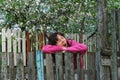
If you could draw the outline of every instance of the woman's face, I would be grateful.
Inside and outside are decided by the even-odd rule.
[[[57,41],[56,45],[64,47],[67,45],[67,41],[66,41],[65,37],[62,36],[58,34],[57,37],[58,40]]]

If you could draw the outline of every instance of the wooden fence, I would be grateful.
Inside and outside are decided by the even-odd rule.
[[[83,35],[83,42],[87,44],[88,48],[88,52],[83,56],[84,62],[84,69],[81,70],[78,66],[76,70],[73,67],[73,60],[72,53],[67,53],[63,54],[59,52],[54,55],[55,57],[55,62],[52,54],[43,54],[40,50],[41,46],[42,48],[43,42],[41,42],[45,40],[39,36],[43,36],[40,34],[36,34],[33,36],[32,36],[28,33],[25,32],[8,29],[2,29],[2,52],[0,52],[0,60],[2,63],[2,65],[0,65],[0,80],[9,80],[7,79],[14,80],[59,80],[97,80],[96,76],[99,75],[101,79],[98,80],[112,80],[116,79],[117,73],[116,75],[117,72],[116,65],[117,67],[116,58],[118,58],[118,67],[120,67],[120,55],[116,53],[118,52],[119,54],[120,50],[120,38],[119,34],[117,36],[119,37],[116,40],[116,34],[112,34],[115,38],[112,38],[112,45],[111,47],[115,49],[112,49],[112,54],[107,56],[101,55],[97,55],[96,46],[96,41],[98,41],[96,35],[95,35],[88,39],[86,38],[90,35]],[[116,13],[114,11],[114,18],[119,18],[119,19],[113,19],[114,21],[113,21],[110,23],[114,22],[113,24],[114,24],[112,28],[115,27],[118,29],[118,32],[116,33],[120,33],[120,24],[115,22],[115,21],[116,20],[120,21],[119,17],[115,17]],[[69,38],[71,38],[79,42],[80,38],[78,34],[67,34],[65,35]],[[79,57],[78,55],[80,54],[77,54],[77,65],[79,66]],[[100,61],[95,57],[98,56],[99,56],[101,61]],[[96,65],[97,63],[100,63],[100,66],[97,65],[98,67],[97,69]],[[115,65],[111,65],[113,64],[114,61],[115,63]],[[119,15],[118,12],[117,15]],[[102,74],[99,73],[103,72],[102,73]]]
[[[73,54],[71,53],[67,53],[63,54],[59,53],[56,53],[55,56],[55,62],[53,62],[52,56],[47,54],[46,57],[46,65],[45,63],[46,67],[45,66],[46,70],[46,75],[45,75],[47,79],[45,80],[82,80],[80,79],[84,80],[88,79],[91,80],[95,79],[95,71],[91,69],[90,68],[86,70],[87,69],[80,69],[79,58],[79,54],[77,54],[77,69],[74,69],[73,60]],[[91,65],[93,66],[92,64],[88,65],[91,66]]]
[[[43,54],[40,50],[40,45],[44,45],[41,42],[42,39],[39,34],[37,34],[34,36],[30,37],[30,36],[28,33],[20,31],[17,31],[9,29],[2,29],[2,51],[0,54],[1,59],[0,61],[2,61],[2,65],[0,65],[0,80],[9,80],[7,79],[14,80],[54,80],[95,80],[96,75],[95,70],[95,53],[94,55],[95,50],[95,37],[88,40],[87,39],[87,35],[83,36],[84,40],[82,41],[87,44],[88,42],[89,52],[83,56],[84,62],[84,69],[81,70],[80,67],[76,67],[78,68],[75,70],[74,71],[73,58],[73,54],[71,53],[65,54],[67,53],[63,54],[60,52],[56,53],[55,56],[55,62],[52,54]],[[67,34],[66,36],[69,38],[71,38],[77,41],[81,40],[80,39],[78,34]],[[79,53],[78,56],[77,61],[77,65],[79,66]],[[91,43],[89,43],[89,41],[94,41]],[[34,43],[35,45],[32,44]],[[92,52],[93,50],[94,52]]]

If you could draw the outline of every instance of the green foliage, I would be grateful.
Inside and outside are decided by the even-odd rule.
[[[19,24],[19,25],[22,30],[26,30],[26,26],[27,27],[32,30],[34,26],[36,26],[40,29],[44,27],[46,27],[50,28],[46,30],[51,31],[59,31],[57,30],[64,32],[80,32],[81,28],[83,22],[81,21],[85,18],[86,18],[85,21],[87,22],[88,17],[92,17],[96,15],[91,15],[95,13],[95,11],[94,7],[95,1],[90,1],[86,2],[86,0],[52,0],[45,0],[37,3],[37,2],[30,0],[10,0],[12,1],[4,0],[1,5],[1,9],[5,14],[6,18],[4,26],[7,28],[11,28],[14,24]],[[94,10],[92,13],[91,14],[91,10]],[[85,24],[87,24],[86,22]]]
[[[3,26],[7,28],[11,28],[14,26],[12,25],[18,24],[21,29],[24,30],[36,31],[38,29],[37,31],[45,30],[49,31],[47,32],[58,31],[65,32],[72,33],[70,32],[76,33],[80,33],[83,26],[84,28],[85,26],[84,31],[87,33],[92,33],[96,28],[96,0],[39,0],[35,1],[31,0],[0,0],[0,12],[5,14],[5,23]],[[112,10],[110,9],[115,8],[117,9],[120,8],[120,1],[118,0],[108,0],[107,2],[108,10]]]
[[[107,3],[109,5],[107,5],[109,9],[109,10],[114,9],[120,9],[120,0],[108,0]]]
[[[48,29],[53,30],[59,30],[59,31],[71,33],[71,32],[76,33],[80,33],[82,26],[82,24],[85,24],[86,27],[87,23],[86,23],[89,17],[94,17],[96,16],[95,9],[96,11],[95,6],[95,1],[91,1],[87,2],[84,0],[75,0],[77,1],[73,0],[75,1],[71,0],[66,0],[62,1],[54,0],[56,1],[48,0],[50,1],[45,2],[50,5],[50,9],[51,9],[49,13],[52,13],[52,20],[53,18],[51,25],[49,25],[50,28]],[[82,22],[84,18],[85,18],[85,22]],[[95,24],[95,20],[94,23],[90,23],[93,24]],[[90,19],[94,19],[96,18],[92,18]],[[91,11],[92,9],[92,13]],[[90,27],[89,25],[88,27]],[[87,31],[86,29],[85,31]]]
[[[40,12],[38,3],[34,1],[30,0],[12,0],[10,1],[6,0],[2,2],[1,5],[0,9],[4,12],[6,19],[5,17],[5,22],[4,26],[7,28],[12,28],[13,25],[18,24],[22,30],[26,30],[26,27],[30,27],[28,28],[31,29],[34,27],[32,26],[39,25],[39,21],[41,20],[39,20],[41,16],[40,13],[42,12]]]

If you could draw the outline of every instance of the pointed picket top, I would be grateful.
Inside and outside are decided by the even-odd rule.
[[[3,28],[2,29],[2,52],[6,52],[6,37],[5,30],[7,29]]]
[[[12,29],[7,29],[7,52],[11,52],[12,50],[11,37],[12,37],[11,33],[12,35],[11,30]]]

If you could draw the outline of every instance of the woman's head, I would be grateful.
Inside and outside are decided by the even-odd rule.
[[[53,45],[66,46],[67,44],[66,37],[65,39],[64,34],[57,32],[52,34],[49,36],[49,44]]]

